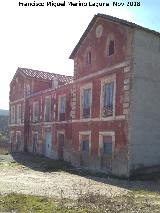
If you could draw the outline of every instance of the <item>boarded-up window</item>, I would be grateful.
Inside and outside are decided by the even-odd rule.
[[[64,121],[65,119],[66,105],[66,96],[60,96],[59,103],[59,119],[60,121]]]
[[[81,135],[81,144],[82,150],[83,152],[87,152],[88,154],[89,150],[89,135]]]
[[[37,101],[33,103],[33,122],[38,122],[39,120],[39,102]]]
[[[83,90],[82,103],[82,114],[83,118],[89,118],[90,117],[91,105],[91,88],[88,88]]]
[[[112,83],[107,83],[103,85],[103,101],[102,105],[103,103],[102,115],[103,117],[112,116],[113,114],[113,100],[114,86],[114,82],[110,82]]]
[[[114,54],[114,40],[111,40],[109,44],[109,56]]]
[[[45,122],[49,122],[51,119],[51,97],[46,97],[45,100],[44,113],[44,120]]]
[[[22,108],[21,104],[18,104],[17,107],[17,117],[16,115],[17,119],[17,123],[20,124],[21,122],[22,112]]]
[[[11,113],[10,118],[11,124],[14,124],[15,122],[15,106],[11,106]]]

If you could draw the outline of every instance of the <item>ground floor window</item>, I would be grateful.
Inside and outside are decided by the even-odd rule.
[[[115,133],[113,132],[99,132],[99,154],[102,155],[112,155],[114,151],[115,137]]]
[[[107,171],[111,171],[112,169],[112,165],[113,157],[115,142],[115,133],[113,132],[99,132],[99,149],[100,165],[102,170]]]
[[[91,148],[91,132],[89,131],[85,131],[87,132],[80,132],[79,135],[80,149],[81,152],[89,153]]]
[[[38,145],[38,132],[32,132],[32,143],[33,149],[33,153],[36,153],[37,151],[38,146],[37,148]]]
[[[20,151],[21,141],[21,131],[16,131],[16,150],[19,151]]]

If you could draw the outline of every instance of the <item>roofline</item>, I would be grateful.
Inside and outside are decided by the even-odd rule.
[[[78,51],[79,48],[81,44],[86,37],[88,33],[93,26],[97,18],[101,18],[106,19],[113,22],[122,24],[123,25],[133,28],[139,29],[147,32],[151,33],[160,37],[160,33],[156,31],[152,30],[148,28],[146,28],[136,24],[123,19],[119,19],[119,18],[104,14],[101,14],[99,13],[95,15],[94,16],[86,29],[80,39],[69,57],[69,59],[74,59],[74,57]]]

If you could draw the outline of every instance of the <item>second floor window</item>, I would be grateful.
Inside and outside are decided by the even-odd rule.
[[[21,123],[21,117],[22,111],[21,104],[18,104],[17,107],[17,122],[18,124]]]
[[[37,101],[33,103],[33,122],[38,122],[39,120],[39,102]]]
[[[45,100],[44,113],[44,120],[45,122],[49,122],[51,119],[51,98],[50,97],[46,97]]]
[[[102,108],[103,106],[102,111],[102,116],[104,117],[113,116],[113,100],[114,86],[114,82],[110,82],[112,83],[107,83],[103,85],[103,99]]]
[[[86,57],[87,64],[91,64],[91,53],[90,50],[87,54],[87,59]]]
[[[114,53],[114,40],[111,40],[109,44],[109,56],[113,55]]]
[[[83,90],[82,103],[82,117],[85,118],[89,118],[91,113],[91,88],[88,88]]]
[[[9,116],[11,116],[10,120],[12,125],[13,124],[15,123],[15,106],[11,106],[11,115]]]
[[[64,121],[65,119],[66,105],[66,96],[60,96],[59,103],[59,119],[60,121]]]

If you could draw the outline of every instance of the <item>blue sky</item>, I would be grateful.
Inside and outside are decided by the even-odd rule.
[[[68,59],[71,52],[78,41],[94,15],[97,13],[102,13],[118,17],[157,31],[160,31],[160,0],[141,0],[141,7],[135,7],[82,7],[72,8],[68,6],[61,8],[48,7],[40,8],[33,8],[29,7],[27,8],[19,7],[18,4],[19,0],[1,0],[0,3],[0,18],[1,22],[0,45],[0,65],[1,69],[0,88],[0,108],[4,109],[8,109],[9,84],[13,76],[16,71],[17,67],[24,67],[63,74],[73,75],[73,61]],[[34,2],[31,0],[20,0],[22,2]],[[126,3],[129,1],[124,0],[116,2]],[[36,0],[36,2],[44,2],[48,0]],[[98,0],[90,0],[93,2],[101,2]],[[113,1],[109,0],[104,2],[108,2],[112,3]],[[89,0],[82,0],[85,2],[89,2]],[[57,0],[53,2],[58,2]]]

